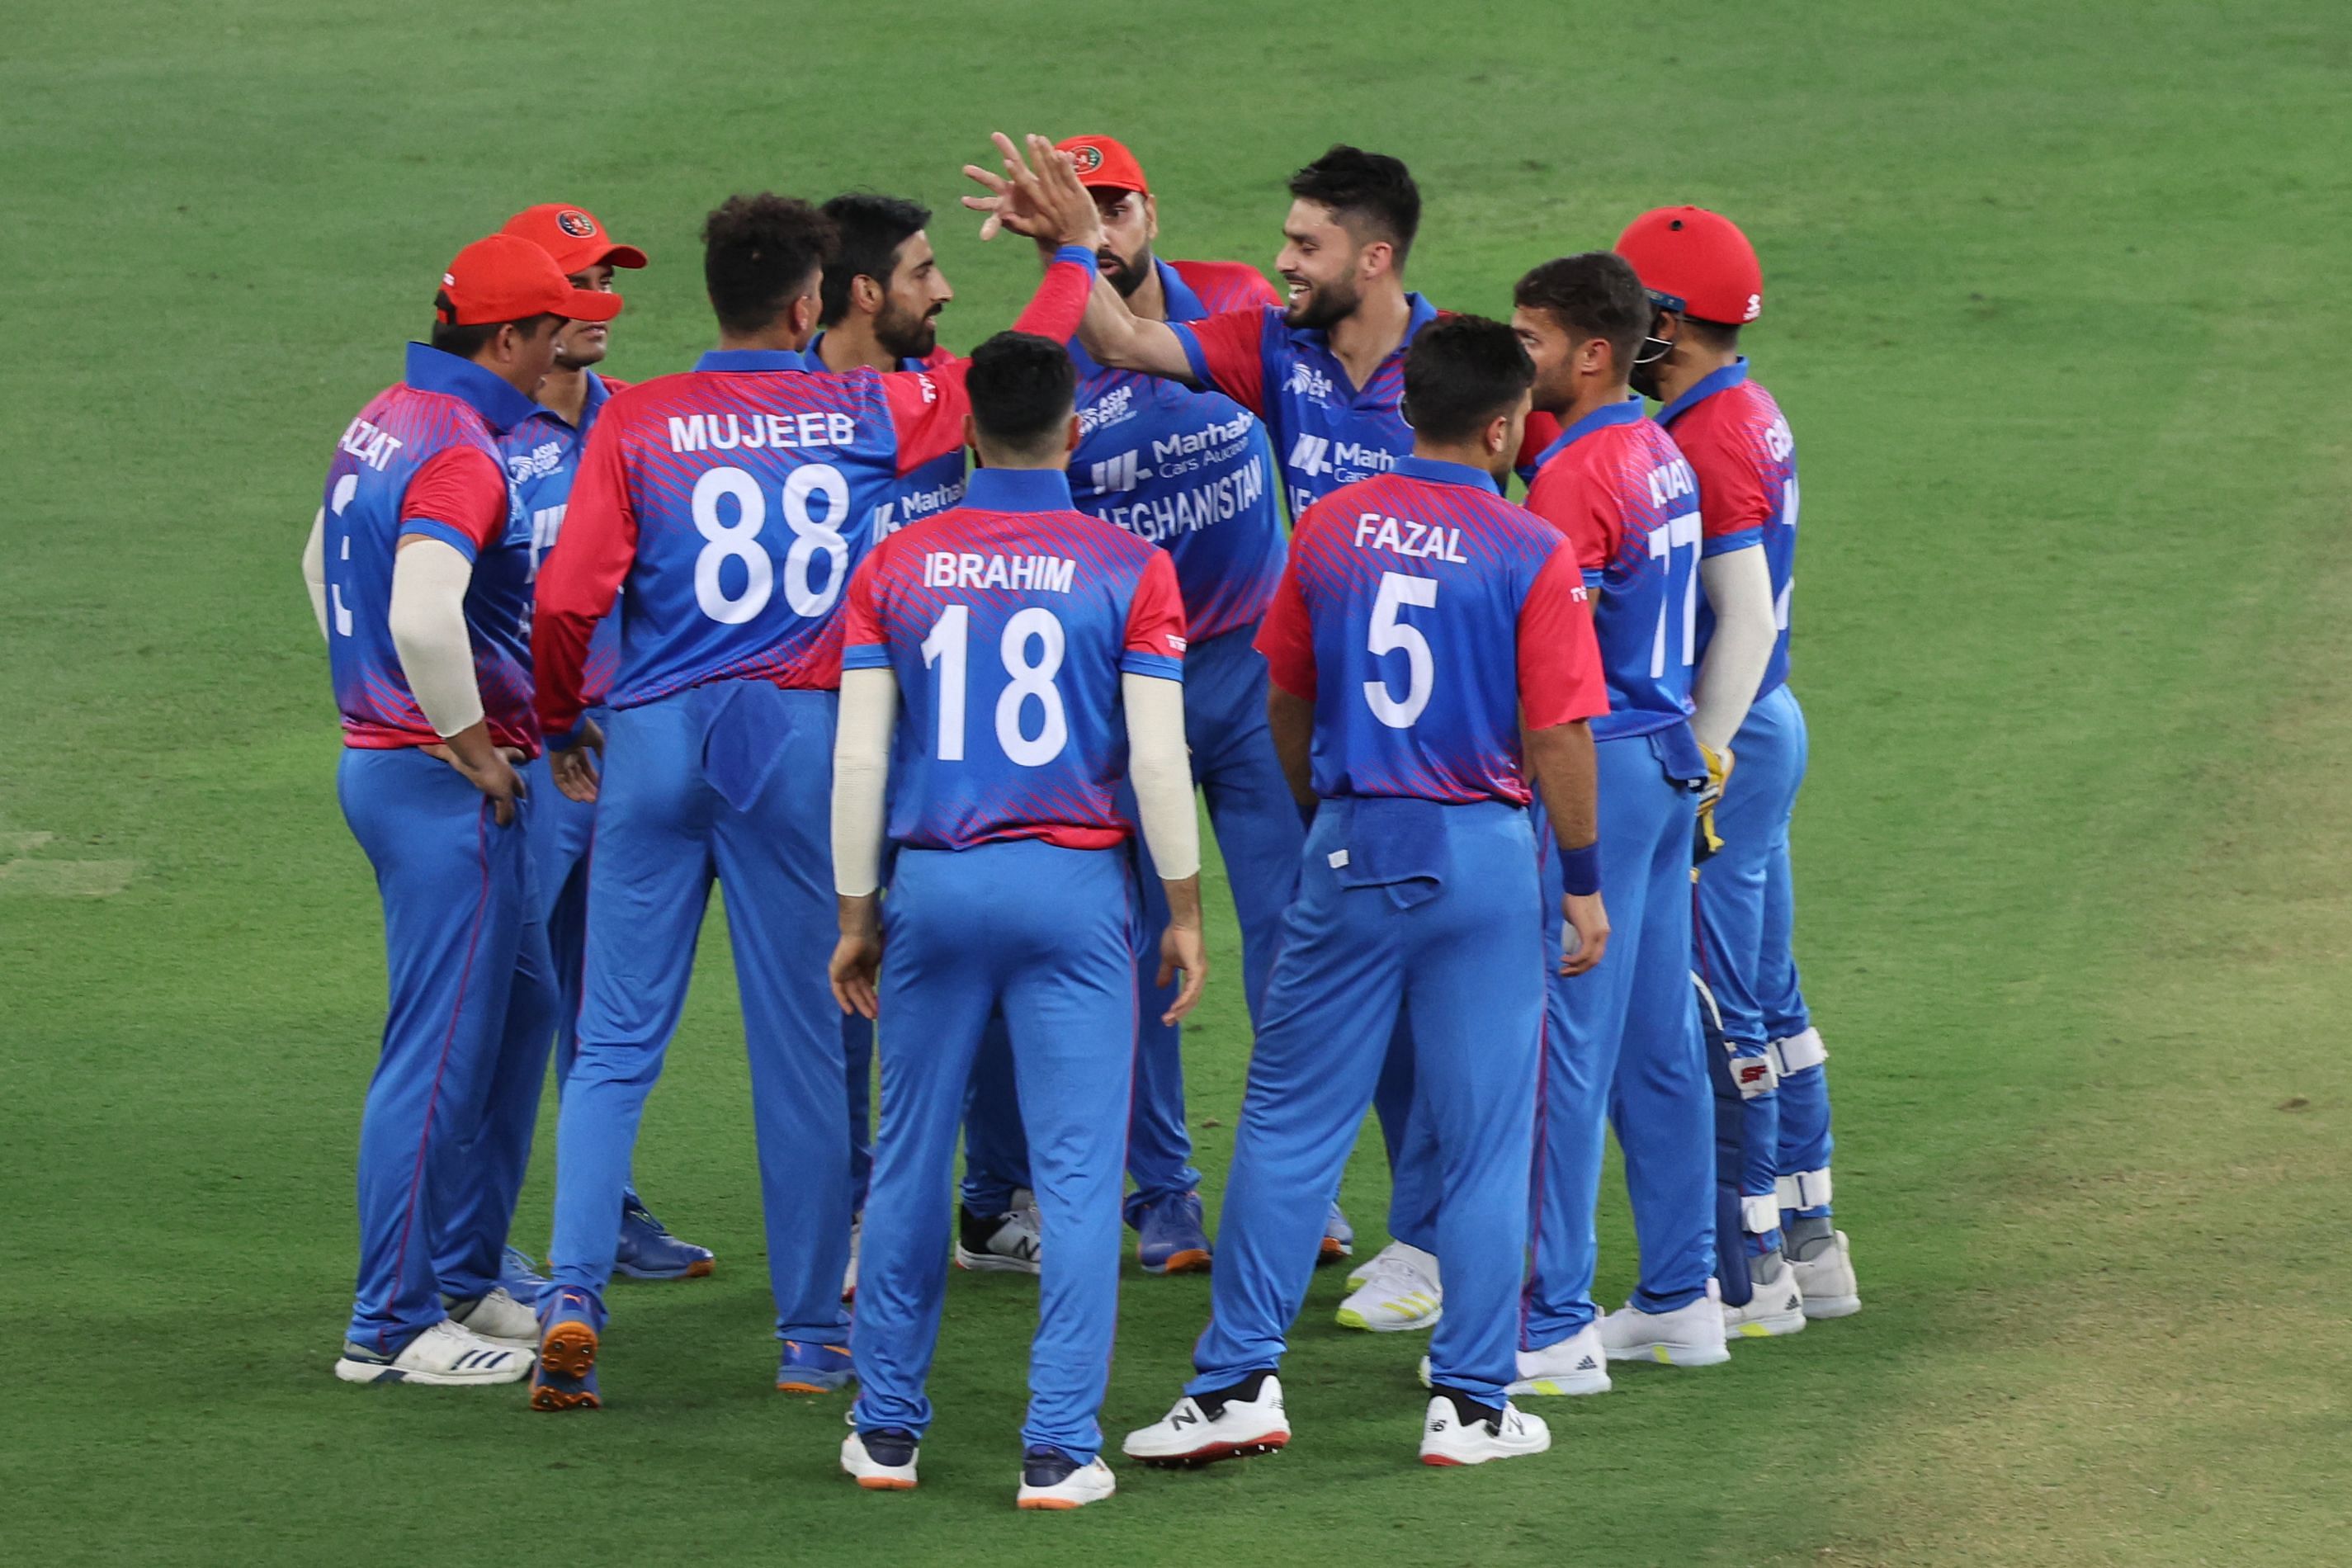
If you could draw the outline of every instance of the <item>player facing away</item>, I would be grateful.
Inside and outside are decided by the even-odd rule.
[[[1339,487],[1390,469],[1412,449],[1412,432],[1398,411],[1406,347],[1439,315],[1433,304],[1404,288],[1404,268],[1418,229],[1422,198],[1402,161],[1342,144],[1293,174],[1276,269],[1286,288],[1283,303],[1244,306],[1186,321],[1148,320],[1134,310],[1108,276],[1096,284],[1080,343],[1097,363],[1222,393],[1263,419],[1272,438],[1293,517]],[[1401,1164],[1412,1098],[1408,1052],[1402,1051],[1377,1100],[1397,1192],[1391,1208],[1391,1245],[1350,1280],[1364,1286],[1340,1312],[1350,1326],[1423,1327],[1434,1321],[1437,1281],[1430,1239],[1405,1218],[1430,1211],[1434,1194],[1414,1168]],[[1335,1203],[1319,1255],[1325,1262],[1349,1255],[1353,1237]],[[1033,143],[1040,180],[1058,185],[1079,179],[1074,163]],[[967,198],[967,206],[995,207],[992,198]],[[1425,1300],[1429,1305],[1400,1312],[1395,1304]],[[1018,157],[1006,144],[1008,174]]]
[[[1793,437],[1776,401],[1750,375],[1738,347],[1741,328],[1761,315],[1762,274],[1752,246],[1728,217],[1688,206],[1654,210],[1634,220],[1618,241],[1657,307],[1650,358],[1635,368],[1634,385],[1664,402],[1659,416],[1692,464],[1711,528],[1755,530],[1761,541],[1775,624],[1759,690],[1728,741],[1738,762],[1714,814],[1725,847],[1701,869],[1698,901],[1704,969],[1737,1055],[1761,1067],[1777,1091],[1747,1101],[1745,1200],[1757,1199],[1744,1230],[1780,1230],[1807,1319],[1848,1316],[1861,1308],[1847,1238],[1832,1221],[1830,1114],[1823,1046],[1804,1003],[1792,951],[1793,902],[1787,837],[1808,754],[1804,717],[1788,681],[1790,599],[1800,500]],[[1698,634],[1707,656],[1734,628],[1703,613]],[[1759,1282],[1759,1298],[1782,1332],[1796,1325]],[[1708,742],[1709,696],[1702,680],[1695,724]]]
[[[912,201],[862,190],[835,196],[820,209],[835,226],[836,241],[824,265],[820,285],[820,330],[806,352],[827,370],[920,371],[936,368],[953,358],[938,343],[936,321],[955,296],[927,236],[929,210]],[[874,509],[871,530],[877,541],[908,523],[956,504],[964,493],[965,451],[960,447],[903,475]],[[870,1176],[871,1086],[874,1031],[870,1021],[852,1012],[842,1020],[853,1183],[853,1215],[862,1215]],[[854,1225],[850,1262],[843,1288],[845,1300],[855,1298],[860,1226]]]
[[[470,1149],[498,1082],[537,1084],[553,1036],[555,986],[530,874],[526,829],[532,807],[516,766],[539,750],[525,629],[530,564],[529,529],[514,510],[497,437],[527,416],[565,320],[608,320],[622,308],[618,294],[575,289],[540,247],[496,235],[465,247],[442,277],[431,344],[410,344],[404,380],[375,396],[343,431],[327,476],[316,556],[328,611],[330,662],[345,738],[337,786],[345,817],[374,869],[384,912],[390,1007],[361,1126],[358,1174],[361,1260],[355,1301],[336,1374],[347,1382],[510,1383],[530,1366],[531,1311],[499,1285],[512,1194],[504,1174],[528,1157],[528,1121],[520,1150]]]
[[[1129,1435],[1124,1452],[1151,1464],[1191,1465],[1281,1447],[1292,1430],[1276,1373],[1309,1279],[1314,1216],[1335,1190],[1402,1012],[1442,1184],[1433,1226],[1450,1299],[1433,1334],[1421,1458],[1439,1466],[1543,1452],[1549,1428],[1510,1405],[1548,965],[1529,781],[1572,849],[1565,914],[1580,940],[1568,972],[1606,962],[1608,919],[1592,880],[1593,752],[1588,721],[1607,707],[1577,562],[1554,528],[1502,499],[1493,476],[1507,472],[1522,433],[1532,369],[1508,327],[1467,316],[1438,323],[1416,340],[1403,368],[1416,447],[1391,473],[1339,489],[1307,510],[1260,639],[1271,665],[1270,721],[1288,779],[1314,816],[1253,1055],[1221,1218],[1211,1322],[1194,1348],[1195,1379],[1161,1422]]]
[[[557,336],[554,365],[533,395],[538,408],[505,434],[501,445],[519,505],[529,521],[532,576],[560,535],[583,443],[609,397],[628,384],[595,372],[609,350],[609,322],[572,321]],[[585,937],[586,861],[594,822],[594,805],[572,800],[554,786],[544,753],[525,771],[533,803],[531,846],[534,873],[561,995],[555,1047],[555,1079],[560,1089],[572,1060]],[[616,243],[592,213],[576,205],[543,203],[514,215],[500,231],[541,245],[577,288],[610,292],[616,268],[644,268],[647,258],[639,247]],[[625,1191],[616,1269],[634,1278],[664,1279],[707,1276],[714,1265],[711,1252],[675,1237],[644,1204],[632,1185]],[[583,694],[590,717],[601,725],[618,653],[618,621],[607,619],[593,637],[583,674]],[[520,1121],[520,1146],[527,1150],[541,1089],[535,1080],[524,1092],[495,1096],[494,1107]],[[509,1289],[534,1301],[541,1281],[530,1270],[509,1277]],[[513,1193],[519,1197],[523,1171],[512,1172]],[[498,1142],[510,1149],[519,1142],[508,1132]]]
[[[1527,503],[1562,535],[1596,598],[1592,616],[1609,689],[1609,711],[1592,723],[1599,776],[1601,883],[1615,931],[1606,956],[1587,976],[1553,982],[1547,1021],[1542,1126],[1534,1174],[1536,1221],[1516,1394],[1591,1394],[1609,1388],[1605,1359],[1654,1355],[1683,1366],[1726,1360],[1724,1320],[1712,1292],[1715,1202],[1712,1089],[1690,982],[1691,871],[1698,798],[1708,772],[1688,722],[1703,529],[1695,479],[1673,442],[1629,393],[1626,378],[1650,315],[1631,267],[1607,252],[1547,261],[1518,280],[1513,321],[1536,364],[1534,400],[1564,427],[1540,461]],[[1613,1124],[1622,1149],[1640,1250],[1640,1286],[1627,1308],[1598,1322],[1591,1294],[1605,1127]],[[1548,875],[1570,864],[1547,843]]]
[[[538,705],[560,788],[599,805],[578,1051],[559,1118],[556,1223],[533,1406],[555,1410],[597,1404],[594,1362],[629,1156],[644,1106],[677,1021],[712,878],[723,888],[744,1016],[782,1390],[824,1393],[848,1381],[844,1283],[852,1219],[839,1020],[824,977],[834,931],[825,815],[833,749],[841,592],[867,546],[875,499],[903,475],[962,441],[961,371],[825,374],[805,359],[832,225],[806,203],[763,195],[730,198],[705,224],[705,276],[721,341],[691,372],[639,384],[612,399],[590,438],[559,545],[542,567],[531,631],[542,682]],[[581,668],[591,633],[619,595],[623,628],[610,750],[601,784],[592,757],[604,737],[582,717]],[[1093,258],[1075,245],[1042,283],[1026,320],[1065,332],[1074,329]],[[1067,211],[1082,238],[1096,224],[1089,204]]]
[[[1159,947],[1158,979],[1183,978],[1169,1022],[1192,1009],[1205,982],[1196,823],[1182,729],[1182,601],[1168,554],[1072,507],[1064,470],[1078,440],[1074,368],[1060,343],[1014,331],[981,345],[969,369],[971,442],[982,460],[962,505],[885,540],[854,578],[845,616],[842,710],[832,815],[841,934],[829,971],[842,1007],[879,1020],[883,1107],[854,1350],[861,1389],[840,1462],[866,1489],[900,1489],[916,1484],[918,1446],[933,1411],[924,1391],[943,1303],[950,1226],[944,1206],[967,1080],[992,1013],[1003,1017],[1032,1149],[1045,1244],[1018,1502],[1024,1508],[1072,1509],[1112,1494],[1098,1421],[1115,1331],[1125,1130],[1134,1037],[1136,910],[1119,785],[1126,776],[1171,910]],[[886,910],[876,894],[886,795],[897,858]]]
[[[1281,513],[1263,424],[1225,395],[1099,364],[1076,350],[1081,441],[1068,468],[1076,506],[1166,549],[1175,564],[1189,627],[1183,699],[1192,766],[1222,851],[1241,926],[1244,1000],[1255,1018],[1284,910],[1294,889],[1303,829],[1265,728],[1265,661],[1253,643],[1286,558]],[[1152,967],[1139,967],[1139,1043],[1128,1148],[1127,1221],[1138,1231],[1137,1259],[1149,1274],[1192,1272],[1212,1263],[1186,1118],[1180,1028],[1164,1021],[1173,994],[1153,984]],[[1058,144],[1094,200],[1105,230],[1097,268],[1140,319],[1190,322],[1228,309],[1259,310],[1276,301],[1272,287],[1250,266],[1228,261],[1165,261],[1153,254],[1160,212],[1138,158],[1109,136],[1078,136]],[[1002,1071],[975,1076],[964,1184],[967,1223],[1004,1211],[1013,1189],[1030,1184],[1008,1079]],[[1166,923],[1155,876],[1147,863],[1141,880],[1146,930]]]

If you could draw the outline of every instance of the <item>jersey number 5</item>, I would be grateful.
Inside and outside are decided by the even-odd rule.
[[[1020,766],[1037,767],[1051,762],[1064,751],[1069,736],[1066,709],[1054,680],[1065,658],[1066,629],[1050,610],[1031,605],[1009,618],[1000,637],[1000,658],[1009,681],[997,700],[993,721],[997,741],[1004,756]],[[938,669],[936,757],[943,762],[966,759],[966,698],[970,611],[964,604],[947,605],[920,647],[926,668]],[[1024,732],[1025,706],[1034,699],[1042,710],[1042,724],[1034,739]],[[1034,663],[1028,657],[1032,639],[1042,645]]]
[[[1408,688],[1402,700],[1392,695],[1384,678],[1364,681],[1362,689],[1372,714],[1382,723],[1397,730],[1412,727],[1427,705],[1433,689],[1433,661],[1430,646],[1420,629],[1398,618],[1402,606],[1434,607],[1439,585],[1435,579],[1389,572],[1381,576],[1368,632],[1368,649],[1375,658],[1402,650],[1408,660]]]
[[[758,542],[767,516],[764,489],[750,471],[732,466],[709,468],[697,479],[691,500],[692,523],[707,542],[695,560],[694,586],[698,606],[711,619],[729,625],[740,625],[757,617],[772,598],[774,569],[768,552]],[[849,545],[838,530],[849,509],[849,486],[839,470],[826,464],[805,464],[792,470],[780,490],[785,520],[795,536],[785,555],[783,574],[787,602],[794,614],[807,618],[824,615],[838,598],[848,574]],[[740,562],[745,577],[740,593],[728,593],[721,574],[729,560]],[[828,562],[824,588],[812,587],[812,568],[820,552]],[[731,524],[722,519],[721,499],[732,499],[735,516]],[[823,498],[824,517],[813,517],[813,499]]]

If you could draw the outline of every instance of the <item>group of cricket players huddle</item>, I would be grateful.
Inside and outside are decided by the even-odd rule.
[[[1019,1504],[1069,1509],[1112,1495],[1100,1428],[1125,1227],[1148,1273],[1212,1272],[1212,1311],[1183,1396],[1123,1446],[1140,1463],[1183,1467],[1281,1448],[1291,1435],[1277,1369],[1315,1268],[1354,1254],[1338,1185],[1367,1107],[1377,1110],[1392,1182],[1386,1246],[1350,1273],[1342,1326],[1429,1334],[1421,1458],[1444,1466],[1544,1452],[1549,1430],[1514,1400],[1607,1392],[1612,1361],[1696,1367],[1861,1305],[1832,1203],[1825,1053],[1797,983],[1787,837],[1807,739],[1786,674],[1799,489],[1790,427],[1738,350],[1763,300],[1757,254],[1727,217],[1690,205],[1643,213],[1608,250],[1548,260],[1518,279],[1507,323],[1440,311],[1403,285],[1421,197],[1398,160],[1338,145],[1292,176],[1276,289],[1247,265],[1159,258],[1160,208],[1136,155],[1110,137],[1003,138],[965,205],[1039,247],[1045,276],[1016,325],[960,360],[935,342],[949,288],[912,201],[734,196],[702,231],[719,344],[689,371],[630,386],[603,375],[616,271],[649,264],[581,206],[540,205],[462,251],[441,279],[432,338],[342,434],[303,560],[344,720],[338,795],[383,895],[391,997],[360,1142],[361,1273],[339,1377],[450,1384],[529,1382],[533,1409],[595,1408],[609,1280],[707,1276],[714,1258],[653,1216],[629,1169],[638,1121],[679,1016],[712,881],[722,889],[743,1010],[782,1391],[856,1391],[840,1464],[866,1489],[914,1488],[948,1265],[1040,1276]],[[1213,1245],[1187,1136],[1180,1026],[1205,983],[1196,789],[1233,889],[1255,1045]],[[1632,1300],[1605,1314],[1591,1299],[1605,1125],[1620,1142],[1641,1258]],[[551,1053],[558,1088],[555,1224],[545,1268],[508,1243]]]

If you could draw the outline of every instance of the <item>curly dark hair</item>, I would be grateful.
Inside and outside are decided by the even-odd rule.
[[[763,193],[731,196],[708,216],[703,227],[706,285],[717,319],[727,331],[748,335],[766,328],[806,289],[838,243],[835,226],[820,210],[801,200]]]

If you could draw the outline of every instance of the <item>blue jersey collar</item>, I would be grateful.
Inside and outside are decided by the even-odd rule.
[[[1662,408],[1657,417],[1661,425],[1670,425],[1685,412],[1705,399],[1745,382],[1748,376],[1748,360],[1741,355],[1732,363],[1711,373]]]
[[[472,406],[496,432],[502,434],[531,416],[541,406],[491,371],[475,362],[414,342],[407,343],[404,381],[415,389],[457,397]]]
[[[584,436],[594,423],[603,406],[612,396],[611,389],[595,372],[586,372],[586,395],[577,432]],[[557,410],[536,402],[530,418],[569,429],[572,428]]]
[[[698,372],[745,373],[805,371],[812,368],[806,354],[786,351],[766,350],[711,350],[703,353],[693,368]]]
[[[1408,455],[1397,460],[1393,472],[1402,477],[1439,483],[1458,485],[1483,489],[1499,495],[1500,488],[1493,475],[1472,466]]]
[[[801,353],[806,368],[815,372],[828,369],[821,355],[821,345],[826,333],[820,331]],[[929,368],[924,362],[916,358],[902,356],[896,363],[896,368],[901,371],[919,372]]]
[[[1045,512],[1075,510],[1066,470],[1057,468],[1032,469],[981,468],[971,472],[961,505],[971,509],[1006,512]]]
[[[1210,313],[1197,296],[1169,261],[1155,259],[1155,269],[1162,289],[1167,321],[1173,322],[1190,321],[1203,319]]]
[[[1536,460],[1538,468],[1577,441],[1602,428],[1636,422],[1644,417],[1644,402],[1639,396],[1631,396],[1620,402],[1606,405],[1589,414],[1563,430],[1560,436],[1543,451]]]

